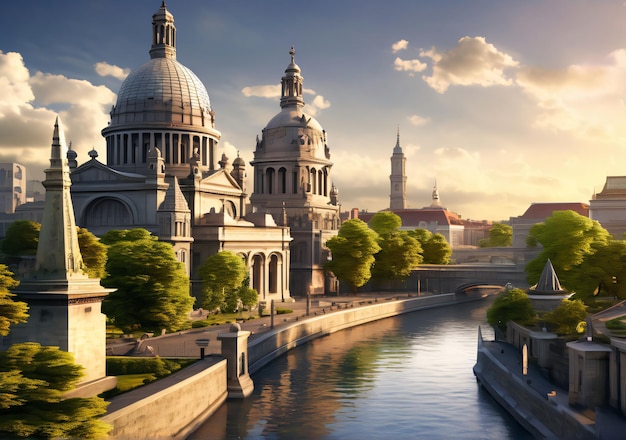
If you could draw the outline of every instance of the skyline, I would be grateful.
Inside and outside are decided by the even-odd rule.
[[[192,70],[206,86],[222,137],[219,145],[232,161],[238,153],[246,161],[250,178],[255,140],[270,119],[279,112],[280,80],[289,62],[292,44],[304,79],[306,113],[316,118],[327,133],[332,162],[331,179],[338,188],[343,211],[355,208],[377,211],[389,207],[390,159],[399,129],[400,144],[407,159],[407,207],[418,208],[430,205],[433,185],[437,184],[443,206],[467,219],[499,221],[523,214],[532,202],[589,202],[594,191],[600,192],[607,176],[626,174],[626,111],[623,104],[626,96],[626,8],[623,2],[557,1],[501,2],[495,1],[449,2],[398,0],[387,6],[371,0],[322,1],[308,7],[281,1],[252,3],[241,0],[212,4],[194,0],[167,0],[177,31],[177,60]],[[106,162],[105,142],[99,132],[109,123],[109,111],[126,74],[149,60],[151,19],[162,1],[105,2],[10,0],[0,5],[0,162],[14,161],[26,166],[28,180],[43,180],[56,113],[60,116],[80,164],[88,160],[87,152],[95,147],[102,162]]]

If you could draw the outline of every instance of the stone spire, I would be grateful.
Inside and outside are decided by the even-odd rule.
[[[285,75],[281,78],[281,97],[280,104],[281,108],[288,107],[288,106],[301,107],[305,105],[302,95],[303,93],[303,78],[300,74],[301,71],[299,67],[295,62],[295,50],[293,46],[290,48],[291,62],[285,71]]]
[[[157,58],[169,58],[176,59],[176,29],[174,25],[174,19],[172,14],[167,10],[165,2],[164,0],[161,6],[157,12],[153,15],[152,30],[152,44],[150,52],[149,52],[152,59]]]
[[[46,190],[45,203],[39,241],[36,258],[36,270],[38,278],[61,280],[67,280],[74,277],[86,278],[83,272],[83,263],[79,247],[73,207],[70,192],[71,184],[64,133],[58,116],[54,128],[49,168],[45,170],[45,179],[42,183]]]

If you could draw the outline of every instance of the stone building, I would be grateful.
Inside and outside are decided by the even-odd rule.
[[[144,228],[173,245],[178,258],[186,267],[191,278],[193,294],[198,294],[201,284],[197,270],[209,256],[226,249],[242,256],[249,267],[251,286],[258,291],[260,300],[289,299],[289,244],[292,240],[288,226],[278,226],[270,215],[246,212],[246,164],[239,156],[232,161],[217,149],[222,134],[215,128],[215,116],[206,88],[194,73],[177,60],[176,33],[173,16],[163,4],[152,17],[150,60],[133,70],[121,85],[116,102],[110,113],[110,123],[101,131],[106,140],[106,163],[101,162],[95,149],[90,152],[90,160],[78,166],[75,151],[67,151],[71,170],[72,192],[77,224],[98,235],[112,229]]]
[[[626,232],[626,176],[607,176],[605,184],[601,192],[595,193],[589,205],[589,218],[596,220],[608,231],[612,234],[615,239],[623,239]]]
[[[289,227],[293,238],[291,245],[291,292],[295,295],[334,293],[337,288],[336,280],[324,271],[323,264],[331,256],[324,243],[337,233],[340,225],[338,191],[331,180],[330,174],[332,165],[326,133],[317,120],[304,112],[303,81],[300,67],[294,62],[295,50],[291,47],[291,60],[281,80],[281,111],[268,122],[256,144],[253,163],[254,173],[254,189],[249,201],[257,212],[271,214],[281,225]]]

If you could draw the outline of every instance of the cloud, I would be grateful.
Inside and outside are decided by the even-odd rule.
[[[392,45],[392,51],[393,53],[397,53],[399,51],[407,49],[408,45],[408,41],[403,39],[398,41]]]
[[[520,68],[516,78],[516,83],[527,95],[533,99],[540,110],[535,119],[535,126],[546,129],[569,132],[580,138],[591,140],[620,143],[626,145],[626,131],[623,127],[623,121],[626,116],[626,85],[623,79],[626,75],[626,49],[620,49],[609,54],[606,63],[595,65],[585,65],[573,64],[561,69],[551,69],[527,66]]]
[[[267,85],[251,86],[247,86],[242,89],[242,94],[247,97],[281,98],[281,87],[280,83],[275,85]]]
[[[110,64],[106,62],[99,62],[94,65],[96,73],[103,77],[110,76],[118,79],[123,80],[130,74],[131,70],[128,68],[123,68]]]
[[[508,54],[498,51],[495,46],[486,42],[484,37],[466,37],[459,39],[456,47],[446,52],[437,52],[435,48],[427,51],[421,51],[420,56],[430,58],[433,63],[431,76],[423,75],[422,79],[431,87],[439,93],[445,93],[451,85],[479,85],[485,87],[497,85],[506,86],[512,85],[513,81],[505,75],[505,69],[517,67],[518,63]]]
[[[429,123],[430,122],[430,118],[425,118],[421,116],[417,115],[412,115],[408,117],[409,122],[413,125],[416,126],[422,126]]]
[[[424,63],[419,60],[415,59],[409,60],[404,60],[398,57],[394,61],[394,69],[398,71],[405,71],[410,72],[411,75],[417,72],[422,72],[427,68],[427,64]]]
[[[17,53],[0,53],[0,94],[3,98],[0,102],[0,162],[19,162],[28,169],[28,178],[41,180],[43,176],[42,170],[48,165],[54,123],[58,114],[65,127],[65,139],[73,142],[73,146],[79,155],[79,161],[86,159],[88,150],[105,143],[99,131],[105,127],[109,119],[108,111],[115,102],[115,93],[103,86],[95,86],[87,81],[70,79],[60,75],[54,75],[38,72],[32,76],[27,68],[21,55]]]

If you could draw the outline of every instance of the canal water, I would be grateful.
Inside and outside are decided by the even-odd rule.
[[[332,334],[295,349],[269,364],[253,376],[256,391],[245,400],[229,400],[198,430],[188,439],[299,439],[347,439],[532,439],[530,435],[478,385],[472,371],[476,356],[478,325],[482,326],[485,339],[493,338],[493,334],[484,317],[491,300],[485,300],[465,304],[421,311],[386,319]]]

